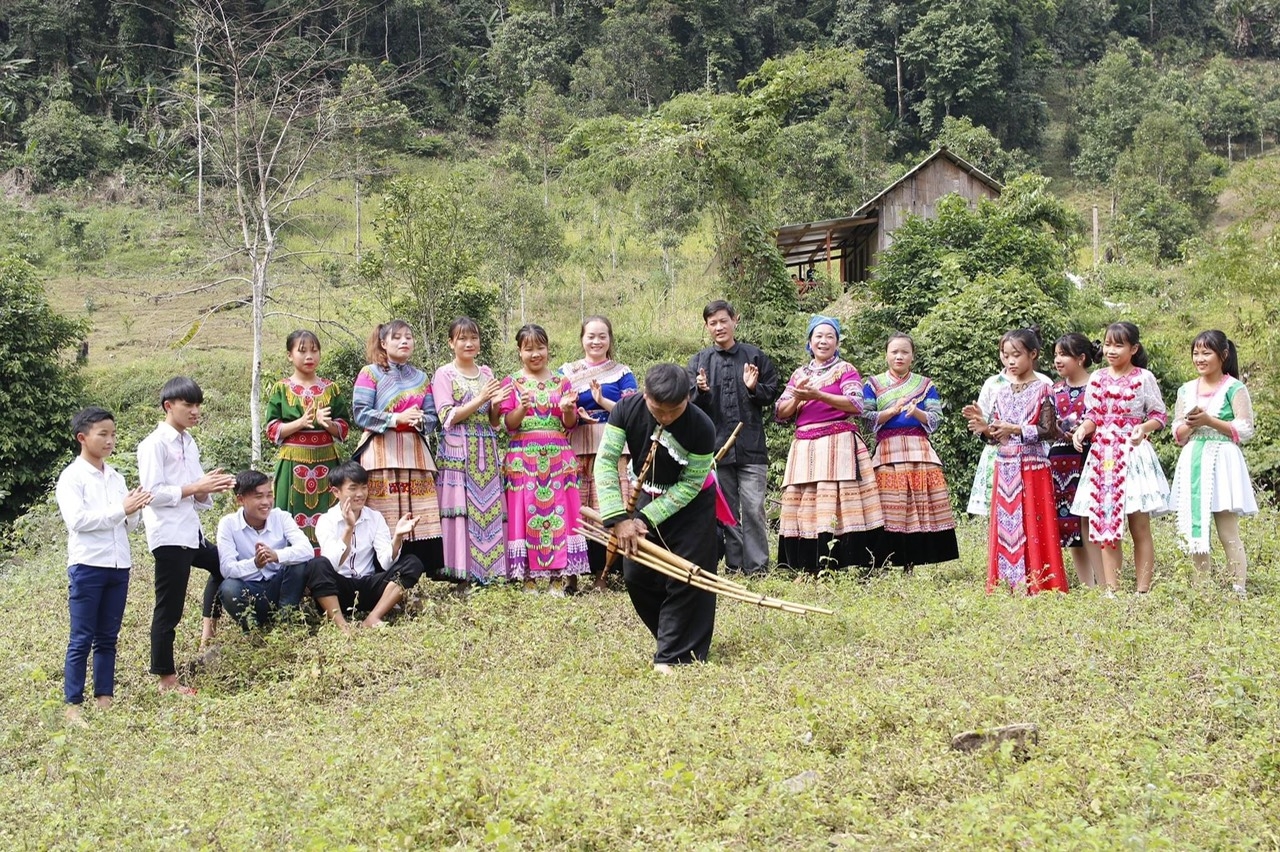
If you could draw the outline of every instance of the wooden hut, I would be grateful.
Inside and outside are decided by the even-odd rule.
[[[850,216],[823,221],[785,225],[777,230],[776,242],[792,274],[802,280],[818,267],[847,285],[868,279],[877,255],[891,244],[893,231],[911,215],[933,217],[938,200],[947,195],[958,194],[974,205],[981,199],[994,199],[1001,193],[1001,184],[944,147],[938,149],[892,184],[853,211]]]

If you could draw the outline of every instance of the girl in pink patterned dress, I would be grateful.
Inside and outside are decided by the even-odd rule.
[[[511,437],[504,465],[508,527],[507,561],[509,578],[523,581],[525,591],[536,591],[535,580],[547,577],[552,596],[565,595],[565,578],[590,572],[585,537],[577,531],[580,515],[577,460],[566,434],[577,422],[577,398],[568,379],[549,369],[549,339],[543,327],[528,323],[515,334],[523,370],[503,380],[500,409]]]
[[[1149,516],[1167,511],[1169,485],[1148,436],[1168,423],[1167,411],[1155,376],[1146,369],[1147,359],[1135,324],[1119,321],[1107,327],[1102,350],[1108,365],[1092,374],[1085,397],[1085,417],[1073,433],[1073,445],[1082,452],[1086,442],[1093,439],[1071,512],[1088,520],[1090,538],[1102,547],[1102,582],[1109,596],[1113,596],[1123,559],[1120,545],[1126,520],[1133,539],[1136,587],[1139,594],[1149,591],[1154,571],[1154,552]]]

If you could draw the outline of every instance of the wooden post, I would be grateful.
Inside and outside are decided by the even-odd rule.
[[[831,238],[832,234],[831,229],[828,229],[826,233],[826,242],[825,246],[826,250],[826,271],[829,278],[831,274]]]
[[[1095,204],[1092,208],[1093,256],[1093,266],[1096,270],[1099,264],[1099,213],[1098,208]]]

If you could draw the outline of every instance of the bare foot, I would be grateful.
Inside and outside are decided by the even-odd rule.
[[[669,676],[674,674],[674,669],[671,665],[658,663],[653,665],[653,671],[658,674],[665,676]]]
[[[361,626],[365,628],[378,628],[386,626],[386,623],[380,618],[374,618],[373,616],[369,616],[361,622]]]
[[[113,700],[112,696],[107,696],[97,696],[95,699],[96,705],[99,710],[107,710],[112,706]]]
[[[179,683],[178,679],[176,675],[161,676],[158,686],[161,694],[167,694],[174,693],[184,696],[194,696],[198,692],[193,688]]]
[[[82,717],[80,706],[75,704],[71,704],[66,706],[64,713],[65,720],[68,725],[83,728],[89,727]]]

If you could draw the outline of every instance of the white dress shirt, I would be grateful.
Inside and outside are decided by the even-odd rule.
[[[105,568],[129,569],[132,563],[127,531],[136,529],[140,519],[139,512],[126,516],[123,504],[128,492],[123,476],[108,464],[100,471],[82,457],[77,457],[59,476],[55,493],[58,507],[68,531],[67,566],[79,564]]]
[[[314,549],[289,513],[279,508],[271,508],[262,531],[254,529],[246,520],[243,508],[220,519],[216,537],[221,573],[224,579],[237,579],[247,581],[266,581],[281,570],[281,566],[306,562],[314,556]],[[255,548],[260,542],[275,550],[279,561],[267,563],[260,567],[255,564]]]
[[[385,519],[380,513],[365,506],[357,520],[349,548],[343,541],[347,528],[340,505],[333,505],[317,522],[315,529],[322,556],[329,560],[339,574],[352,578],[365,577],[375,572],[374,555],[382,570],[389,569],[394,557],[392,550],[393,540]],[[340,563],[345,550],[347,558]]]
[[[213,508],[212,498],[197,502],[194,496],[182,497],[183,487],[197,481],[204,475],[195,441],[186,431],[180,432],[166,422],[162,422],[137,446],[138,468],[141,486],[152,494],[152,501],[143,511],[149,549],[174,545],[194,548],[199,545],[201,529],[197,511]]]

